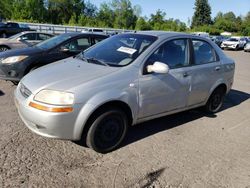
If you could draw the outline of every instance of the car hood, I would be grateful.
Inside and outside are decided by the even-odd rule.
[[[230,44],[228,45],[238,44],[240,42],[236,41],[223,41],[223,44]]]
[[[4,58],[13,56],[26,55],[31,55],[38,54],[42,52],[43,52],[43,50],[36,47],[26,47],[28,48],[16,49],[10,50],[3,52],[0,53],[0,58]]]
[[[116,67],[112,67],[94,64],[86,62],[76,58],[71,57],[66,59],[58,61],[58,62],[50,64],[33,71],[24,77],[21,81],[30,91],[34,94],[43,89],[50,89],[62,91],[70,91],[74,88],[80,85],[107,75],[120,69],[120,68]]]
[[[0,43],[2,43],[10,40],[7,38],[1,38],[0,41]]]

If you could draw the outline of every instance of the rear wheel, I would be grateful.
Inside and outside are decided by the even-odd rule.
[[[109,152],[117,148],[124,138],[126,134],[128,127],[128,119],[125,113],[119,109],[113,108],[115,109],[109,109],[101,111],[101,112],[96,115],[87,133],[86,143],[88,147],[89,147],[96,151],[96,152],[105,153]]]
[[[223,88],[222,87],[218,87],[220,88],[215,89],[209,98],[205,106],[206,111],[209,113],[215,113],[219,111],[222,106],[225,95],[225,92]]]
[[[10,48],[6,46],[0,46],[0,52],[3,52],[9,50]]]

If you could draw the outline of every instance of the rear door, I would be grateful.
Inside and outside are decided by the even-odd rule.
[[[199,104],[204,102],[207,100],[210,89],[212,88],[215,83],[221,76],[222,66],[220,62],[219,57],[216,53],[216,52],[213,48],[207,41],[199,39],[192,39],[191,41],[193,54],[192,63],[192,69],[190,73],[191,81],[190,92],[188,100],[188,106],[191,106]]]

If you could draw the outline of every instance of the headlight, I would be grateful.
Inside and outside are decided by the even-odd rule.
[[[39,102],[48,104],[53,105],[58,105],[65,106],[72,105],[74,102],[74,95],[73,93],[65,92],[50,90],[41,90],[40,92],[35,95],[34,100]]]
[[[19,62],[27,58],[29,56],[11,56],[13,57],[4,58],[6,59],[2,60],[2,63],[7,64],[9,64]]]

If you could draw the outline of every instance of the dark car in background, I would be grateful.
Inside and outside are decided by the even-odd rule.
[[[211,40],[214,42],[220,47],[222,42],[227,39],[226,37],[222,36],[218,35],[220,36],[210,36]]]
[[[21,49],[11,50],[0,53],[0,79],[12,81],[15,84],[19,82],[22,77],[31,71],[35,69],[53,62],[70,57],[76,55],[81,52],[93,45],[107,38],[108,36],[102,34],[88,33],[66,33],[51,38],[36,45],[35,46]]]
[[[46,33],[33,31],[25,31],[12,36],[8,38],[0,38],[0,53],[11,49],[23,48],[32,46],[50,38],[54,36],[54,35]]]
[[[4,24],[2,24],[4,23],[0,24],[0,37],[5,38],[16,34],[24,31],[35,31],[31,29],[25,24],[21,24],[13,22],[8,22]]]

